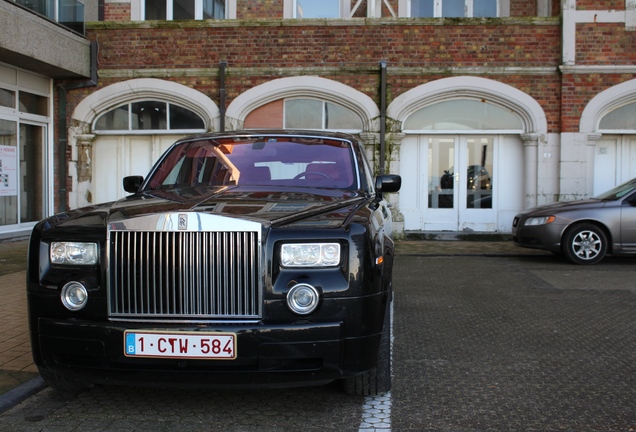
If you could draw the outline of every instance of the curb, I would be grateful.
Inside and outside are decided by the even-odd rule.
[[[39,392],[48,386],[40,376],[34,378],[7,392],[1,395],[0,396],[0,415],[32,396]]]

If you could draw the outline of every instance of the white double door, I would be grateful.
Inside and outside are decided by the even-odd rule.
[[[125,176],[136,175],[146,176],[156,161],[170,145],[183,136],[179,135],[129,135],[111,136],[98,136],[93,145],[92,154],[93,167],[91,182],[92,203],[96,204],[120,199],[129,194],[123,190],[122,181]]]
[[[497,202],[498,160],[499,140],[497,136],[481,136],[465,135],[451,136],[407,136],[403,141],[400,152],[400,169],[403,179],[403,186],[400,193],[400,207],[405,219],[405,230],[428,231],[497,231]]]
[[[594,165],[594,186],[593,195],[595,196],[631,179],[636,177],[636,137],[632,135],[604,135],[597,143],[595,148]]]

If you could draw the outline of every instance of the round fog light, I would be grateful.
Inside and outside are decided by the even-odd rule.
[[[61,298],[62,302],[66,308],[72,311],[76,311],[82,309],[85,305],[87,301],[88,297],[88,293],[86,288],[82,284],[78,282],[68,282],[62,289],[61,294]]]
[[[319,293],[313,286],[306,284],[298,284],[291,288],[287,295],[287,303],[290,309],[295,313],[302,315],[306,315],[312,313],[317,308],[319,300]]]

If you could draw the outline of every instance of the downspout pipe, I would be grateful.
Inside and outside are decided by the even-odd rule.
[[[220,119],[220,131],[225,132],[226,98],[226,81],[227,65],[227,61],[223,60],[219,64],[219,97]]]
[[[90,80],[77,83],[58,85],[59,104],[58,113],[58,131],[59,141],[58,148],[59,166],[58,170],[59,174],[59,207],[57,212],[67,212],[67,191],[66,187],[67,169],[66,152],[68,131],[67,128],[67,91],[82,88],[96,86],[98,82],[97,71],[97,56],[98,46],[96,41],[92,41],[90,49],[91,61],[91,75]]]
[[[386,133],[386,114],[387,110],[386,106],[387,92],[387,62],[383,59],[380,63],[380,114],[380,157],[379,155],[380,163],[379,174],[383,176],[385,169]]]

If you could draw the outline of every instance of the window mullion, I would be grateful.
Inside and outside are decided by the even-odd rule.
[[[434,18],[435,17],[442,17],[442,0],[435,0]]]
[[[203,18],[203,0],[195,0],[195,4],[194,19],[198,20],[202,20]]]
[[[169,20],[173,20],[173,16],[174,10],[173,0],[166,0],[166,19]]]
[[[465,3],[465,9],[464,16],[467,17],[473,17],[474,15],[473,4],[473,0],[466,0]]]

